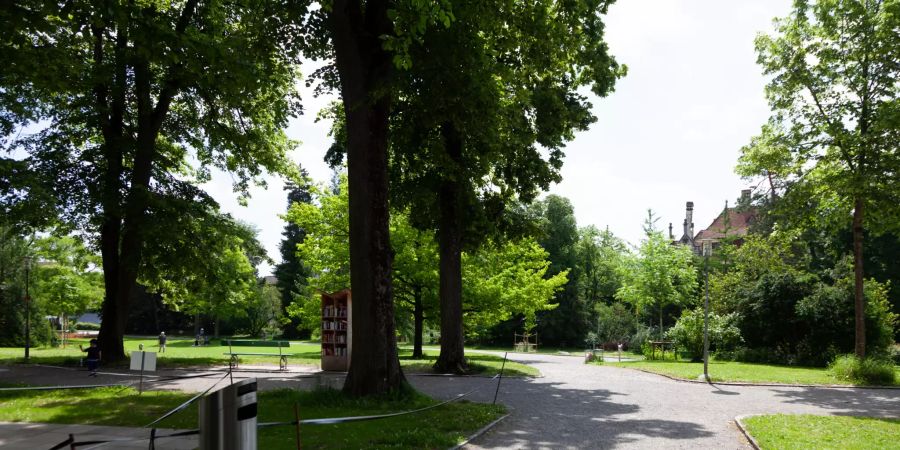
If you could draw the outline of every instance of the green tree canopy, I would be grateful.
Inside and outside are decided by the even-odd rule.
[[[653,231],[642,241],[637,253],[628,258],[622,268],[622,277],[623,283],[616,295],[618,299],[633,305],[639,311],[651,308],[658,313],[660,332],[663,333],[663,308],[669,305],[688,307],[696,301],[697,275],[692,262],[692,251],[685,246],[674,245],[660,232]]]
[[[299,59],[299,20],[306,12],[304,4],[248,1],[81,1],[17,0],[0,6],[4,24],[0,37],[0,59],[7,62],[0,67],[0,129],[6,137],[18,127],[31,126],[6,147],[24,152],[28,171],[50,186],[57,207],[66,221],[95,236],[103,258],[105,294],[100,344],[106,359],[124,358],[122,339],[132,291],[140,272],[146,239],[153,226],[166,227],[174,218],[162,223],[148,221],[148,212],[158,197],[196,198],[192,182],[206,181],[212,166],[233,173],[236,189],[244,191],[252,181],[261,181],[262,171],[291,172],[285,153],[293,146],[282,133],[288,119],[300,111],[294,80]]]
[[[766,93],[773,114],[758,136],[743,151],[737,172],[745,176],[764,176],[780,180],[771,187],[781,186],[785,197],[800,197],[791,203],[809,205],[794,208],[796,212],[813,214],[818,221],[852,221],[853,230],[855,279],[856,352],[861,358],[865,353],[865,307],[863,281],[863,238],[866,231],[880,231],[900,224],[900,210],[896,206],[900,200],[900,154],[896,151],[900,137],[900,104],[897,80],[900,76],[900,2],[893,0],[796,0],[790,16],[776,20],[776,34],[758,36],[756,43],[759,63],[770,78]]]

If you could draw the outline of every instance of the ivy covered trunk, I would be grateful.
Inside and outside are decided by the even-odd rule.
[[[462,187],[455,170],[442,181],[439,192],[439,267],[440,277],[439,288],[441,323],[441,352],[434,366],[436,371],[444,373],[466,373],[468,368],[464,353],[464,344],[462,306],[462,278],[461,263],[462,241]],[[448,156],[458,169],[462,153],[462,142],[458,133],[453,124],[443,124],[442,131]]]
[[[387,155],[390,106],[391,55],[383,49],[380,37],[392,33],[392,24],[387,15],[389,4],[384,1],[368,1],[364,8],[358,3],[345,0],[335,0],[329,17],[345,115],[348,138],[348,172],[351,286],[353,298],[352,319],[352,339],[353,355],[343,391],[355,396],[374,395],[402,389],[406,383],[399,364],[396,341],[392,292],[392,251],[389,239],[389,228]]]

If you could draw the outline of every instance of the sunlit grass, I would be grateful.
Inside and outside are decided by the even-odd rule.
[[[881,450],[886,449],[900,449],[900,419],[883,419],[859,417],[799,415],[767,415],[749,417],[743,420],[748,431],[763,449],[861,449]]]
[[[712,381],[796,384],[824,384],[851,385],[849,381],[836,378],[832,373],[825,368],[789,366],[721,361],[711,360],[708,371]],[[703,366],[702,362],[697,363],[684,361],[644,361],[613,363],[608,362],[604,364],[620,367],[639,369],[685,379],[696,380],[703,372]]]
[[[329,425],[305,425],[301,427],[301,439],[304,448],[324,449],[341,448],[449,448],[459,443],[469,434],[494,420],[505,412],[502,406],[461,401],[447,404],[425,412],[374,421]],[[102,388],[87,390],[0,392],[0,421],[130,426],[137,427],[143,426],[190,398],[192,394],[177,392],[145,392],[139,396],[133,388]],[[433,405],[437,401],[411,391],[401,395],[361,399],[352,399],[335,390],[319,390],[308,392],[289,390],[259,392],[259,422],[289,421],[294,419],[294,405],[298,406],[301,418],[341,417],[390,413],[415,409]],[[259,433],[259,449],[296,449],[294,426],[262,428]],[[190,429],[197,427],[197,403],[160,423],[158,427]]]

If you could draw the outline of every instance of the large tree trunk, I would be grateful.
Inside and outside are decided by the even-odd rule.
[[[860,358],[865,357],[866,351],[865,305],[864,290],[863,255],[863,240],[864,202],[862,198],[856,197],[852,224],[855,282],[855,353]]]
[[[107,150],[119,152],[117,158],[108,158],[107,167],[122,166],[123,126],[125,113],[128,64],[131,63],[134,83],[134,95],[137,105],[137,136],[128,195],[120,209],[118,188],[115,194],[117,202],[114,209],[106,209],[109,205],[104,205],[104,226],[110,220],[110,236],[101,237],[104,253],[111,251],[114,238],[117,246],[114,274],[106,275],[106,281],[114,280],[112,285],[106,284],[106,295],[102,309],[103,321],[98,341],[105,361],[115,362],[126,359],[123,341],[132,292],[136,286],[143,248],[143,233],[150,193],[149,188],[153,165],[157,154],[156,141],[179,85],[173,74],[178,71],[171,71],[165,80],[154,105],[152,100],[154,84],[149,62],[138,55],[128,54],[129,34],[127,17],[117,25],[116,62],[112,108],[107,108],[105,85],[95,86],[101,126]],[[174,31],[179,34],[185,32],[199,0],[187,0]],[[102,55],[102,33],[96,33],[95,56]],[[121,223],[121,232],[111,230],[116,223]],[[143,45],[139,40],[132,40],[135,47]],[[104,270],[108,270],[106,258],[104,254]],[[106,186],[107,192],[112,196],[111,186]],[[121,183],[117,178],[115,186],[120,187]]]
[[[335,0],[329,18],[339,74],[348,136],[348,168],[351,286],[353,298],[352,319],[352,339],[353,355],[343,391],[355,396],[379,394],[402,389],[406,386],[397,353],[392,292],[392,269],[393,255],[389,240],[389,228],[387,155],[390,102],[391,55],[382,48],[380,36],[392,33],[392,22],[387,18],[388,1],[367,1],[364,10],[358,2]]]
[[[128,27],[120,23],[116,28],[115,74],[112,83],[111,103],[109,86],[99,82],[94,88],[96,104],[101,131],[104,139],[103,152],[105,166],[102,181],[102,192],[101,201],[103,212],[100,234],[100,246],[104,279],[104,299],[101,309],[101,326],[98,336],[98,345],[105,360],[114,361],[123,359],[125,354],[121,333],[117,331],[117,319],[120,315],[117,300],[120,255],[119,250],[122,223],[121,198],[124,148],[126,144],[123,138],[127,78],[126,57],[125,53],[128,40]],[[97,26],[92,28],[95,39],[94,56],[98,69],[103,62],[103,27]]]
[[[412,356],[413,359],[421,359],[423,356],[423,336],[424,310],[422,288],[418,286],[414,288],[413,296],[414,318],[414,346]]]
[[[463,209],[462,204],[462,188],[458,179],[452,175],[442,181],[439,193],[439,246],[440,260],[439,264],[440,278],[439,289],[441,320],[441,348],[440,355],[434,366],[436,371],[444,373],[467,373],[468,367],[464,353],[464,345],[462,307],[462,280],[461,265]],[[452,124],[444,124],[442,128],[447,153],[451,160],[459,165],[462,155],[462,143],[458,132]]]

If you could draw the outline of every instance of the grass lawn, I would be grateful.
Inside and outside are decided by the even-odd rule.
[[[209,346],[193,347],[193,339],[177,339],[170,338],[168,342],[166,352],[157,354],[157,365],[162,368],[220,366],[227,365],[228,357],[222,353],[228,352],[228,347],[219,345],[219,341],[213,339]],[[88,345],[88,339],[72,339],[70,344],[66,349],[46,347],[30,349],[30,363],[57,365],[77,365],[83,354],[78,348],[78,344]],[[291,355],[288,360],[290,365],[320,365],[320,343],[305,341],[294,341],[289,348],[282,348],[283,352]],[[425,359],[411,360],[411,349],[401,348],[400,353],[401,364],[407,373],[430,373],[440,350],[425,350]],[[499,373],[503,357],[472,352],[467,355],[474,373],[489,376]],[[504,371],[504,376],[540,376],[539,371],[524,364],[507,361]],[[157,340],[153,338],[125,338],[126,351],[136,351],[141,343],[146,351],[158,351]],[[0,348],[0,364],[24,363],[23,348]],[[240,364],[264,364],[277,366],[279,358],[258,356],[243,356]],[[234,352],[261,353],[279,353],[276,347],[243,347],[233,347]]]
[[[882,419],[840,416],[786,415],[767,415],[750,417],[743,420],[748,431],[763,449],[870,449],[874,450],[889,449],[900,449],[900,419]]]
[[[228,347],[219,345],[219,341],[211,340],[209,346],[193,347],[194,339],[180,339],[169,337],[166,352],[157,354],[157,366],[165,368],[199,366],[219,366],[228,364],[228,357],[222,353],[228,352]],[[31,349],[30,361],[34,363],[61,365],[76,365],[83,354],[78,350],[78,344],[88,345],[88,339],[72,339],[71,344],[65,348],[44,347]],[[320,365],[320,347],[318,343],[302,342],[292,342],[291,348],[282,348],[282,352],[293,355],[288,359],[290,364]],[[137,351],[141,343],[146,351],[158,351],[157,338],[125,338],[125,352]],[[6,364],[24,362],[23,348],[0,348],[0,363]],[[278,357],[249,356],[241,358],[241,363],[278,365]],[[278,353],[278,347],[234,347],[236,352],[262,353]]]
[[[412,349],[400,348],[400,363],[406,373],[429,373],[439,354],[439,350],[423,349],[424,359],[411,359]],[[466,358],[469,362],[470,371],[474,374],[489,376],[499,373],[503,362],[503,357],[475,352],[466,352]],[[507,360],[503,372],[503,376],[540,376],[540,372],[535,367]]]
[[[304,448],[317,449],[398,448],[449,448],[462,441],[464,437],[497,418],[506,411],[502,406],[459,401],[424,412],[380,420],[334,425],[305,425],[301,427],[301,438]],[[101,388],[89,390],[41,391],[21,393],[0,392],[0,421],[17,422],[73,423],[142,427],[192,396],[187,393],[150,391],[140,395],[132,388]],[[420,394],[374,399],[350,399],[334,389],[305,392],[290,390],[259,392],[259,422],[288,421],[294,418],[293,407],[298,404],[301,419],[381,414],[421,408],[438,402]],[[295,427],[261,428],[259,435],[259,449],[295,449]],[[160,427],[197,428],[197,403],[160,423]]]
[[[788,366],[720,361],[711,360],[709,364],[709,374],[712,381],[799,384],[838,384],[849,385],[852,383],[835,378],[826,368]],[[604,364],[619,367],[639,369],[685,379],[696,380],[703,372],[703,366],[702,362],[697,363],[684,361],[653,361],[646,360],[640,361]],[[900,368],[895,368],[898,372],[898,380],[900,380]]]

